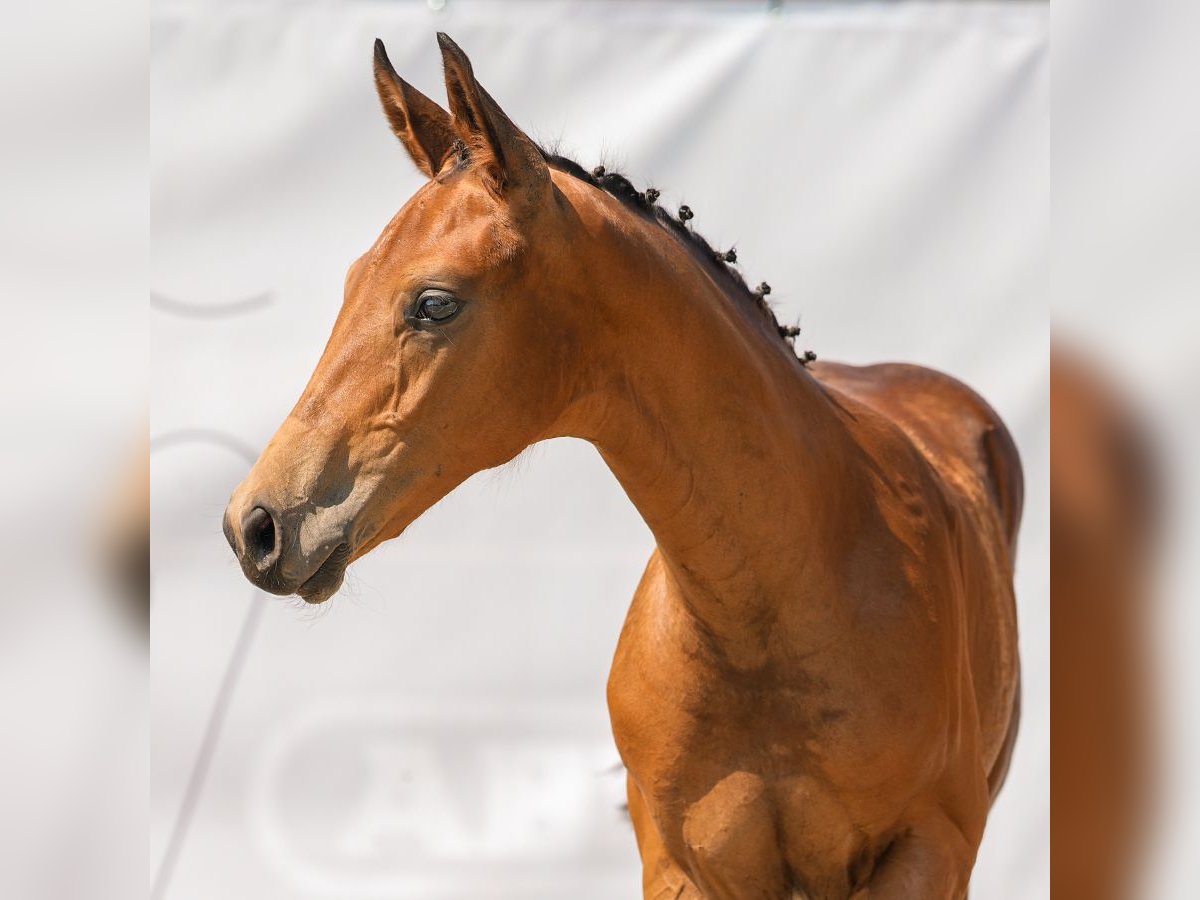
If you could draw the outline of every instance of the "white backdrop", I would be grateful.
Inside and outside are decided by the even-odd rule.
[[[637,898],[640,873],[607,722],[603,687],[620,624],[653,539],[591,447],[566,440],[540,446],[513,467],[475,477],[395,541],[354,566],[342,594],[317,611],[251,591],[219,532],[227,495],[298,396],[323,346],[340,302],[344,272],[420,182],[378,110],[371,77],[371,41],[382,36],[398,71],[432,97],[444,98],[434,31],[447,30],[471,56],[479,78],[519,124],[591,166],[602,160],[696,210],[695,226],[719,246],[736,245],[748,282],[770,281],[783,320],[802,317],[801,346],[840,361],[908,360],[944,369],[979,389],[1010,424],[1026,463],[1027,505],[1017,566],[1025,692],[1022,731],[1008,784],[994,811],[973,881],[972,900],[1049,897],[1049,724],[1046,251],[1048,218],[1047,7],[1039,3],[766,4],[760,3],[471,3],[293,2],[161,2],[154,4],[152,35],[152,403],[153,623],[152,865],[164,857],[231,653],[242,662],[221,703],[227,717],[163,883],[169,898]],[[452,556],[437,538],[456,534]]]

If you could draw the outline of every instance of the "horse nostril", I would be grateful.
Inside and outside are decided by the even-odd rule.
[[[279,541],[273,516],[262,507],[254,507],[243,522],[243,534],[246,556],[261,570],[265,570],[278,558]]]

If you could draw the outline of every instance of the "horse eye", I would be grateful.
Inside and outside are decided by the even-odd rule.
[[[428,291],[423,294],[416,309],[416,318],[423,321],[440,322],[445,322],[454,317],[459,309],[459,303],[452,295],[441,291]]]

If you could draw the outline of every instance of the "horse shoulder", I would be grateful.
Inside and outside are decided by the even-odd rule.
[[[893,423],[908,437],[948,488],[971,505],[992,514],[1009,556],[1013,554],[1023,503],[1023,472],[1016,445],[1002,419],[982,397],[957,379],[932,369],[908,364],[891,363],[863,366],[821,362],[809,366],[819,383],[858,401]]]
[[[908,437],[945,488],[957,524],[951,537],[959,555],[965,612],[970,622],[970,655],[985,763],[998,781],[1017,725],[1019,670],[1016,643],[1017,628],[1012,579],[1016,540],[1023,498],[1022,468],[1014,441],[997,413],[971,389],[943,373],[913,365],[887,364],[862,367],[825,363],[813,366],[815,376],[825,386],[853,398],[890,421]]]

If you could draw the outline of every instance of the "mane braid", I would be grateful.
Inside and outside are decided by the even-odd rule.
[[[701,235],[684,223],[694,216],[688,207],[681,207],[678,218],[656,203],[661,192],[652,187],[641,193],[625,176],[598,166],[590,172],[570,158],[539,148],[544,159],[549,166],[604,191],[638,214],[651,218],[691,249],[719,282],[723,282],[733,296],[756,311],[787,346],[803,367],[817,358],[811,350],[796,354],[794,341],[800,330],[798,326],[780,324],[766,297],[772,289],[764,282],[755,290],[750,289],[738,271],[730,266],[737,261],[736,250],[718,251]]]

